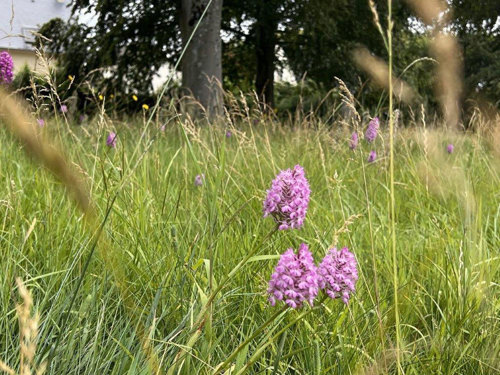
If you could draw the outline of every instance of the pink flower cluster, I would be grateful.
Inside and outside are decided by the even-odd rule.
[[[106,140],[106,143],[108,147],[115,148],[116,146],[116,139],[117,135],[113,132],[110,132]]]
[[[283,254],[282,254],[269,283],[268,291],[270,304],[274,306],[277,300],[283,300],[286,304],[292,308],[300,308],[305,300],[311,305],[318,293],[319,288],[320,278],[311,253],[307,245],[302,243],[300,246],[297,255],[291,247]]]
[[[295,309],[301,307],[306,300],[311,306],[320,289],[324,290],[331,299],[341,298],[346,305],[355,289],[355,284],[358,278],[357,265],[354,255],[345,247],[340,252],[335,248],[331,248],[318,267],[314,263],[313,257],[306,244],[301,243],[297,255],[291,247],[282,254],[268,285],[269,302],[274,306],[277,300],[283,301],[290,307]]]
[[[365,133],[365,138],[367,142],[371,143],[376,139],[378,130],[380,125],[380,122],[378,117],[374,117],[369,123],[369,124]]]
[[[371,151],[370,151],[367,161],[370,162],[370,163],[375,161],[377,156],[375,151],[373,150]]]
[[[10,84],[13,80],[13,61],[11,55],[7,52],[5,51],[0,53],[0,84]]]
[[[350,141],[350,147],[353,151],[354,150],[357,148],[359,142],[359,138],[357,132],[353,132]]]
[[[205,174],[202,173],[195,176],[194,185],[197,186],[202,186],[205,179]]]
[[[349,251],[347,247],[343,247],[340,251],[335,248],[330,249],[328,253],[324,258],[318,267],[321,278],[320,284],[320,288],[325,290],[328,296],[333,299],[341,297],[346,305],[350,299],[350,295],[355,291],[355,284],[358,278],[357,263],[353,254]]]
[[[296,165],[293,170],[289,169],[280,172],[272,182],[271,189],[267,190],[267,196],[264,202],[264,217],[272,215],[278,224],[280,230],[293,229],[300,228],[303,224],[308,206],[310,195],[310,188],[303,169],[300,165]]]
[[[287,249],[281,256],[268,284],[269,303],[274,306],[277,301],[283,301],[290,307],[296,309],[303,306],[305,300],[312,306],[320,289],[324,289],[327,295],[332,299],[341,298],[346,305],[351,295],[355,290],[355,284],[358,278],[357,265],[354,255],[345,247],[340,252],[335,248],[331,248],[318,267],[315,265],[313,257],[307,245],[302,242],[296,254],[293,248]],[[264,217],[272,215],[279,225],[279,229],[300,228],[305,218],[310,196],[310,188],[303,169],[300,165],[296,165],[293,170],[289,169],[280,172],[272,183],[272,187],[267,192],[267,196],[264,202]]]

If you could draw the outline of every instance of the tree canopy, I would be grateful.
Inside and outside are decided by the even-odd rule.
[[[152,79],[162,65],[177,60],[181,45],[180,29],[178,20],[179,6],[178,1],[151,0],[134,1],[130,0],[101,0],[97,1],[81,0],[72,1],[73,18],[66,23],[59,19],[52,20],[41,28],[40,33],[52,41],[47,45],[51,51],[58,54],[61,65],[68,73],[76,77],[84,77],[96,70],[106,74],[99,74],[108,89],[122,89],[140,92],[146,92],[152,89]],[[95,15],[95,25],[80,22],[79,17],[83,14]]]
[[[359,86],[360,72],[354,67],[351,57],[353,48],[363,45],[376,55],[385,58],[384,43],[378,32],[367,0],[253,0],[249,1],[225,0],[222,9],[222,76],[225,89],[247,91],[256,90],[261,100],[273,107],[275,70],[289,68],[297,80],[305,77],[328,89],[335,85],[334,77],[339,77],[354,89]],[[68,73],[83,78],[92,73],[109,90],[151,92],[153,78],[163,64],[177,62],[182,46],[180,16],[182,0],[139,0],[74,0],[71,4],[74,16],[68,23],[54,20],[43,26],[41,32],[51,40],[48,44],[50,51],[58,52],[62,68]],[[491,101],[498,102],[500,95],[499,63],[500,59],[499,17],[500,13],[498,0],[489,0],[479,3],[473,0],[454,0],[449,2],[453,16],[450,31],[456,35],[462,45],[467,94],[484,96]],[[396,74],[400,73],[415,60],[427,56],[427,36],[425,26],[415,28],[415,18],[404,2],[395,2],[393,11],[396,52],[395,57]],[[405,72],[405,79],[414,85],[426,102],[433,102],[428,62],[423,61]],[[386,1],[375,1],[382,27],[386,26]],[[78,14],[95,14],[95,24],[80,23]]]

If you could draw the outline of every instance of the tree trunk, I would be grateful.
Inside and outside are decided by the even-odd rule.
[[[257,6],[257,19],[255,27],[257,68],[255,85],[259,100],[262,103],[268,108],[274,107],[274,83],[275,61],[276,35],[277,27],[275,1],[260,0]]]
[[[199,0],[181,0],[181,30],[183,46],[185,46],[209,3],[210,5],[192,38],[187,48],[182,61],[182,84],[204,108],[208,117],[212,118],[222,113],[222,90],[221,86],[222,78],[221,47],[221,39],[220,35],[221,23],[222,0]]]

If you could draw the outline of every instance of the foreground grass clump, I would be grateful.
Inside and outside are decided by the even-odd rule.
[[[371,145],[361,139],[353,151],[349,146],[350,133],[259,125],[227,129],[194,127],[174,122],[161,132],[159,125],[143,133],[140,122],[112,127],[94,123],[75,128],[50,122],[40,129],[41,135],[57,139],[77,172],[82,172],[103,226],[103,234],[85,224],[82,214],[67,196],[64,189],[46,170],[29,160],[17,142],[2,130],[0,137],[0,249],[0,360],[17,369],[19,362],[16,277],[22,277],[40,317],[35,360],[38,364],[47,363],[47,374],[147,374],[171,370],[182,374],[215,373],[221,364],[234,373],[370,374],[396,372],[393,273],[390,232],[387,130],[381,123],[378,136]],[[406,373],[493,374],[500,370],[500,292],[500,254],[499,163],[479,137],[412,130],[398,133],[395,141],[396,223],[402,368]],[[308,305],[296,311],[279,306],[271,307],[267,300],[268,281],[278,258],[288,248],[297,248],[306,241],[317,263],[333,246],[349,248],[358,260],[359,279],[348,305],[327,299],[311,312]],[[276,172],[298,164],[304,167],[312,191],[306,220],[300,230],[276,231],[273,219],[263,219],[263,199]],[[257,249],[246,265],[235,271],[242,258]],[[210,302],[210,295],[225,279],[226,283]],[[377,155],[373,162],[367,162],[371,150]],[[454,144],[454,153],[447,153],[447,144]],[[110,132],[114,148],[105,143]],[[207,319],[197,319],[205,308]]]

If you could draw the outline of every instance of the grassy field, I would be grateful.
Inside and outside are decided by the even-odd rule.
[[[86,177],[81,186],[89,193],[96,207],[98,227],[85,217],[60,182],[34,160],[30,160],[12,134],[0,131],[0,359],[15,369],[20,367],[19,330],[16,306],[21,300],[15,280],[19,276],[32,294],[34,309],[40,315],[35,363],[48,362],[47,374],[218,374],[372,374],[397,373],[395,348],[401,347],[401,365],[405,374],[497,374],[500,370],[500,160],[495,157],[488,142],[478,135],[461,135],[438,130],[398,130],[395,141],[395,184],[397,256],[397,275],[393,275],[389,207],[388,129],[385,122],[373,146],[361,141],[357,151],[348,149],[349,133],[320,127],[282,127],[262,120],[237,123],[228,138],[224,127],[191,127],[188,122],[171,122],[163,133],[155,123],[144,134],[141,119],[123,123],[109,120],[76,126],[53,121],[40,130],[40,135],[58,143],[74,171]],[[267,283],[281,253],[304,242],[308,244],[318,262],[332,245],[348,246],[357,258],[360,276],[355,294],[347,306],[337,299],[297,310],[269,306],[266,295]],[[276,231],[272,218],[262,218],[262,202],[275,174],[298,163],[304,167],[312,192],[305,225],[301,230]],[[400,343],[396,342],[393,276],[397,276]],[[116,148],[106,147],[106,135],[113,129],[118,135]],[[194,186],[195,175],[205,174],[203,186]],[[377,161],[367,163],[368,152],[377,151]],[[456,147],[451,155],[445,151],[449,142]]]

